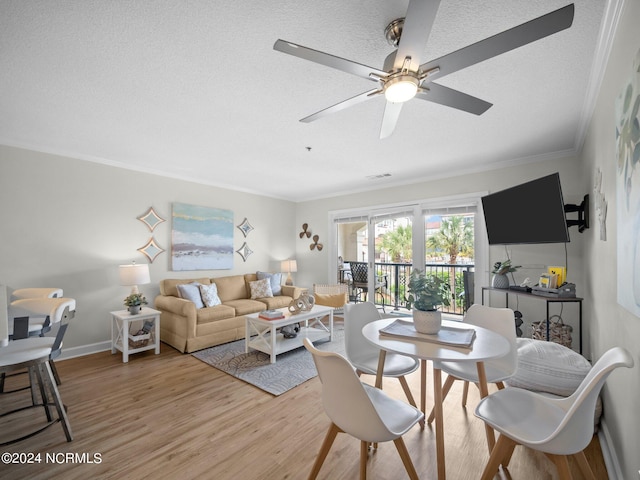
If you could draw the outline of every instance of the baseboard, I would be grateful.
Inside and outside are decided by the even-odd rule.
[[[65,361],[63,360],[79,357],[96,353],[106,351],[111,349],[111,341],[106,341],[98,343],[75,347],[64,347],[61,356],[55,361]]]
[[[600,423],[600,427],[598,431],[598,436],[609,480],[621,480],[624,478],[617,458],[606,422],[603,417]]]

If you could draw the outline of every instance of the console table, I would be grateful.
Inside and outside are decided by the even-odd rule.
[[[582,353],[582,304],[583,298],[579,297],[549,297],[526,292],[508,289],[500,289],[492,287],[482,287],[482,303],[484,306],[485,291],[493,291],[505,294],[505,306],[509,307],[509,296],[512,295],[518,297],[522,297],[531,298],[546,302],[547,342],[549,339],[549,305],[552,303],[577,303],[579,310],[579,353]]]

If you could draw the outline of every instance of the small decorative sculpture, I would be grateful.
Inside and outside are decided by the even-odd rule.
[[[302,294],[301,296],[291,301],[290,305],[288,307],[289,312],[293,315],[295,315],[304,311],[308,311],[312,309],[315,303],[315,299],[312,295],[306,294]]]
[[[302,226],[303,231],[299,233],[299,237],[302,239],[305,235],[308,238],[312,237],[311,236],[311,231],[309,230],[308,232],[308,225],[307,223],[303,223]]]
[[[319,243],[318,244],[319,237],[318,235],[314,235],[313,238],[314,243],[310,244],[310,250],[314,250],[314,248],[317,248],[318,251],[322,251],[323,247],[323,244]]]

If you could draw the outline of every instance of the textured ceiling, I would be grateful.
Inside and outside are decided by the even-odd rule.
[[[298,119],[372,88],[372,82],[272,50],[273,44],[279,38],[378,68],[392,50],[383,35],[386,24],[406,13],[408,0],[333,0],[321,1],[281,0],[277,2],[190,0],[1,0],[0,13],[0,143],[33,149],[296,201],[413,182],[425,179],[488,169],[518,162],[577,152],[589,113],[589,90],[598,51],[606,0],[577,0],[572,28],[440,79],[441,84],[494,103],[481,117],[417,99],[405,104],[393,136],[384,140],[378,138],[385,100],[379,97],[305,125]],[[568,0],[521,0],[467,1],[442,0],[424,55],[425,62],[567,5]]]

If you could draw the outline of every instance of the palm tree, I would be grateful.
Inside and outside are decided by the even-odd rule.
[[[412,260],[412,230],[411,225],[407,226],[400,225],[393,230],[386,233],[381,237],[380,246],[381,251],[387,252],[393,262],[398,263]]]
[[[450,260],[449,264],[456,264],[459,256],[463,255],[472,257],[474,241],[473,232],[473,223],[466,220],[468,218],[458,215],[447,217],[443,217],[439,231],[427,239],[426,243],[427,251],[438,252],[442,252],[448,255]]]
[[[468,217],[455,215],[447,217],[443,217],[441,223],[439,231],[429,237],[426,241],[427,252],[441,252],[447,254],[449,258],[450,269],[449,278],[450,291],[455,295],[455,265],[459,256],[461,255],[473,257],[474,249],[473,222],[468,220]]]

